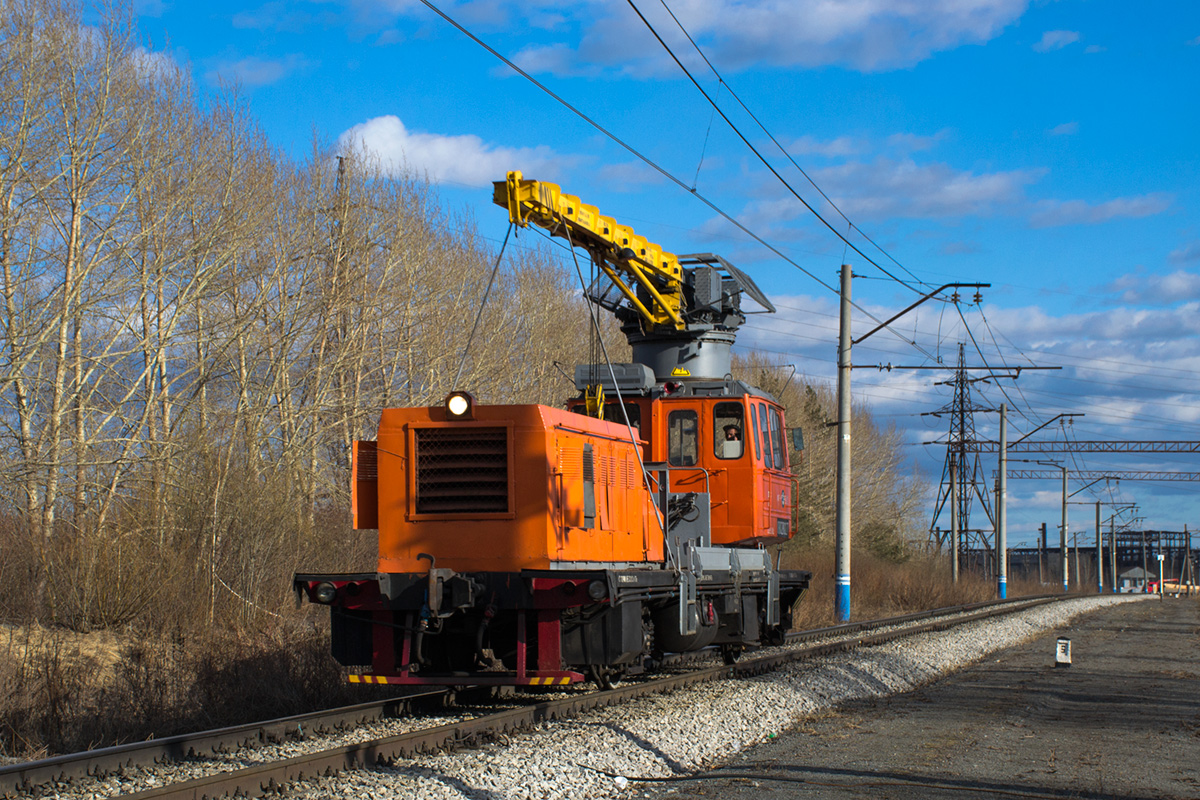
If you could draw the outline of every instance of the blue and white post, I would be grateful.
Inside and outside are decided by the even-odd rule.
[[[1006,599],[1007,565],[1006,505],[1007,501],[1007,413],[1006,404],[1001,404],[1000,413],[999,451],[996,526],[997,533],[996,540],[997,573],[998,577],[998,599]]]
[[[838,397],[836,499],[836,572],[835,611],[838,622],[849,622],[851,602],[850,586],[851,580],[851,396],[850,388],[851,368],[851,266],[844,263],[841,267],[840,327],[838,355]]]
[[[1068,469],[1064,466],[1059,466],[1062,473],[1062,503],[1060,537],[1060,545],[1062,580],[1063,593],[1068,593],[1070,588],[1070,578],[1067,543],[1068,529]]]
[[[1118,591],[1117,563],[1116,556],[1115,523],[1116,510],[1114,507],[1113,514],[1110,518],[1109,545],[1111,592],[1116,594]],[[1190,553],[1190,538],[1189,536],[1188,550]]]

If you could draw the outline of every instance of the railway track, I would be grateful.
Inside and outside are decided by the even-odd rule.
[[[346,744],[322,750],[169,783],[125,796],[139,798],[192,798],[243,795],[256,796],[290,782],[422,754],[484,743],[543,722],[571,718],[587,711],[714,680],[763,674],[793,661],[828,655],[1013,612],[1061,599],[1056,595],[961,606],[793,633],[785,646],[767,649],[734,664],[691,668],[679,673],[631,683],[606,691],[578,693],[401,733]],[[416,707],[440,702],[446,693],[439,689],[408,696],[262,722],[61,756],[0,768],[0,794],[12,798],[45,786],[98,778],[132,768],[195,759],[356,727],[409,714]],[[213,761],[214,770],[230,766],[227,762]]]

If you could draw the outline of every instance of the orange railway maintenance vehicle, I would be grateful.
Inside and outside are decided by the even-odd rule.
[[[536,225],[588,252],[599,274],[586,293],[591,302],[615,315],[633,350],[632,364],[590,363],[575,368],[577,396],[562,409],[539,405],[484,405],[465,392],[453,392],[441,406],[383,410],[376,440],[355,444],[352,500],[355,528],[379,530],[378,572],[362,574],[296,575],[297,595],[331,608],[333,654],[342,665],[370,669],[350,676],[352,683],[557,686],[591,679],[602,686],[654,665],[665,654],[717,646],[730,664],[746,647],[779,641],[791,623],[791,609],[808,587],[810,572],[780,569],[767,548],[790,538],[792,485],[783,409],[774,398],[730,375],[730,349],[745,318],[740,299],[746,294],[769,312],[775,309],[747,275],[711,253],[676,257],[553,185],[512,173],[495,185],[495,200],[518,226]]]

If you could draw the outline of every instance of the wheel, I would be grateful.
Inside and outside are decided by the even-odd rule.
[[[623,669],[601,665],[593,665],[589,667],[589,676],[599,689],[605,691],[613,689],[619,684],[624,674]]]
[[[727,665],[732,665],[739,659],[743,652],[743,645],[727,644],[719,646],[723,661]]]

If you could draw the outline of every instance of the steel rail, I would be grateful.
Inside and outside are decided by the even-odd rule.
[[[139,800],[192,800],[230,796],[261,796],[293,782],[389,762],[396,759],[484,743],[543,722],[570,718],[587,711],[712,680],[760,675],[794,661],[847,651],[862,646],[875,645],[926,632],[944,630],[966,623],[1010,613],[1062,599],[1062,594],[966,606],[811,631],[812,637],[849,634],[849,638],[788,649],[729,665],[710,667],[569,698],[558,699],[449,724],[348,745],[270,763],[218,773],[122,796]],[[936,616],[928,621],[894,630],[868,634],[868,630]]]
[[[818,638],[866,630],[941,616],[950,616],[987,608],[1005,608],[1009,606],[1024,604],[1034,601],[1063,599],[1063,594],[1045,594],[1025,596],[998,601],[982,601],[974,603],[933,609],[885,618],[855,622],[849,622],[823,628],[793,632],[786,635],[786,641],[791,642],[807,641]]]
[[[258,722],[129,743],[0,767],[0,798],[30,787],[89,777],[103,777],[131,767],[148,766],[278,742],[333,730],[354,727],[407,713],[412,701],[422,702],[447,694],[445,689],[434,689],[400,698],[392,698]],[[921,612],[879,620],[848,623],[832,627],[789,633],[785,641],[794,642],[866,629],[883,624],[898,624],[905,621],[958,612],[967,606]],[[675,654],[664,660],[663,667],[679,667],[714,656],[713,648],[693,653]]]
[[[0,767],[0,797],[8,797],[31,788],[55,782],[88,777],[102,777],[128,768],[181,760],[282,741],[290,737],[302,737],[343,728],[354,727],[407,713],[413,703],[427,701],[445,694],[444,689],[434,689],[396,698],[391,698],[253,723],[130,743]]]

